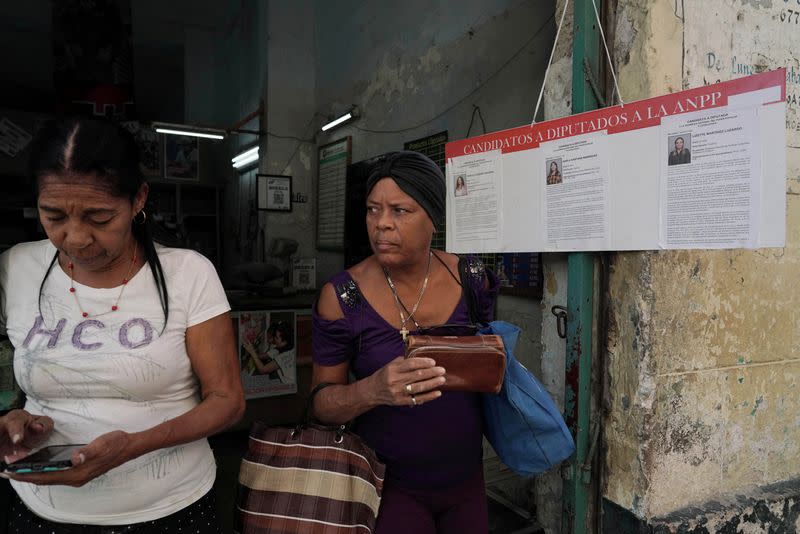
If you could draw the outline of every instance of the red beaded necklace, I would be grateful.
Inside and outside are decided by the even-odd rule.
[[[130,266],[126,275],[123,279],[119,293],[114,303],[109,311],[91,315],[84,310],[80,303],[74,284],[74,264],[70,261],[67,265],[70,272],[70,286],[69,291],[74,297],[83,318],[102,316],[118,310],[118,306],[124,291],[130,279],[131,274],[136,263],[137,257],[137,246],[134,244],[133,255]]]

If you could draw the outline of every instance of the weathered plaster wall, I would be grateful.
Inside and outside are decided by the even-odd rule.
[[[799,398],[800,294],[795,283],[800,262],[800,206],[797,199],[800,158],[796,131],[797,106],[791,103],[788,115],[787,241],[784,249],[628,253],[615,255],[610,282],[609,360],[611,411],[606,422],[608,484],[604,496],[645,519],[663,517],[678,510],[735,495],[752,495],[757,488],[800,476],[800,403]],[[633,100],[788,64],[798,71],[796,52],[800,47],[800,27],[780,20],[795,2],[764,0],[721,1],[621,0],[617,2],[614,45],[623,98]],[[789,99],[798,92],[797,80],[788,80]]]
[[[268,81],[264,96],[267,129],[281,136],[293,136],[304,140],[313,139],[307,123],[314,116],[316,83],[315,70],[315,34],[312,22],[314,18],[314,1],[301,0],[294,2],[268,2]],[[292,176],[293,194],[307,200],[313,197],[316,147],[312,142],[270,136],[266,139],[261,166],[261,172]],[[325,265],[324,258],[317,253],[315,239],[316,210],[313,202],[295,202],[290,213],[263,212],[267,245],[273,238],[286,237],[295,239],[300,243],[296,257],[317,257],[320,264]]]

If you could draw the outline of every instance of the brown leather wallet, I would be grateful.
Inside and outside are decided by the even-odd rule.
[[[502,339],[496,335],[458,336],[439,336],[414,335],[407,337],[406,358],[419,357],[427,357],[433,359],[437,365],[446,368],[446,382],[440,389],[444,391],[458,391],[498,393],[502,385],[506,364],[506,358]]]

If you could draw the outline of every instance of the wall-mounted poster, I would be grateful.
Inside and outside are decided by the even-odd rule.
[[[347,169],[351,162],[352,146],[352,137],[346,137],[319,147],[318,154],[317,225],[317,247],[321,250],[344,250],[346,194]]]
[[[238,332],[238,348],[242,382],[247,399],[297,393],[296,369],[297,340],[297,313],[293,310],[269,311],[243,311],[232,314],[235,327]]]
[[[272,211],[292,211],[292,176],[257,174],[257,187],[258,209]]]
[[[165,178],[170,179],[192,181],[199,181],[199,139],[196,137],[176,135],[165,135],[164,154],[164,160]]]
[[[13,363],[14,349],[11,343],[7,338],[0,340],[0,410],[9,410],[21,407],[23,403],[24,397],[16,383],[13,370]]]
[[[144,129],[138,121],[125,121],[120,124],[132,133],[135,139],[139,148],[140,168],[145,178],[158,178],[162,177],[162,150],[161,139],[162,135],[150,128],[144,127]]]
[[[140,128],[137,140],[140,150],[140,167],[145,177],[162,177],[161,160],[162,149],[161,140],[161,135],[153,130],[146,128]]]
[[[52,4],[52,25],[53,79],[58,108],[74,113],[110,117],[121,120],[135,116],[133,73],[132,16],[130,0],[105,0],[101,1],[61,0]]]
[[[457,141],[447,144],[447,251],[456,253],[539,252],[570,251],[761,248],[786,246],[786,135],[787,79],[792,74],[784,68],[710,85],[699,85],[695,88]],[[461,176],[469,194],[457,195]]]
[[[316,289],[316,258],[294,258],[292,261],[292,286],[298,289]]]

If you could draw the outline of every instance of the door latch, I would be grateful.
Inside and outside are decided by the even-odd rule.
[[[551,312],[556,318],[557,332],[559,337],[566,340],[567,334],[567,320],[568,316],[567,312],[567,308],[563,306],[556,305],[551,307]]]

